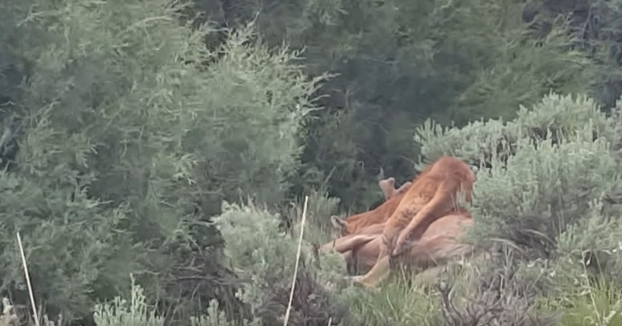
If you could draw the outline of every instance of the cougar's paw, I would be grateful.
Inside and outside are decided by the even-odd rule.
[[[352,286],[359,288],[372,289],[377,289],[374,285],[364,281],[364,275],[359,275],[361,276],[355,276],[349,277],[350,283],[351,281]]]
[[[404,250],[405,244],[406,246],[407,241],[406,237],[399,236],[396,242],[392,252],[391,255],[393,256],[397,256],[401,254]]]
[[[363,278],[363,275],[359,275],[355,276],[346,276],[345,278],[352,284],[356,284],[361,282]]]

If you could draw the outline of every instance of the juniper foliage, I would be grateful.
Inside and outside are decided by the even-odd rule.
[[[26,300],[15,243],[15,231],[21,231],[38,301],[46,304],[51,314],[62,312],[66,322],[88,314],[95,299],[111,298],[128,290],[130,273],[134,271],[138,282],[144,286],[148,298],[159,298],[160,309],[179,312],[180,303],[192,296],[196,275],[211,275],[202,295],[209,299],[224,295],[217,279],[223,271],[210,257],[219,240],[217,231],[200,223],[220,211],[222,200],[238,201],[241,193],[266,203],[280,203],[289,186],[288,177],[297,170],[300,150],[298,136],[306,115],[315,108],[313,93],[322,77],[308,78],[296,62],[298,54],[283,47],[269,48],[256,39],[251,26],[227,32],[226,42],[216,49],[207,50],[203,39],[217,32],[206,25],[195,28],[181,17],[185,4],[167,1],[55,1],[27,0],[0,4],[2,70],[9,64],[23,77],[17,81],[2,79],[16,106],[6,114],[20,117],[22,133],[16,171],[0,173],[1,239],[0,268],[1,289],[16,293]]]

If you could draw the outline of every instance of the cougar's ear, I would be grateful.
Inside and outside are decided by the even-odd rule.
[[[335,215],[331,216],[331,224],[336,228],[340,230],[341,230],[346,227],[347,223],[345,220]]]
[[[398,189],[394,192],[397,194],[404,192],[408,190],[412,184],[413,183],[409,181],[407,182],[406,182]]]
[[[395,183],[395,179],[392,177],[385,179],[379,181],[379,186],[381,189],[386,200],[390,199],[393,196],[395,191],[394,187]]]
[[[390,178],[384,179],[379,181],[379,185],[382,189],[383,186],[385,186],[389,187],[394,188],[395,183],[395,179],[392,177],[388,177]]]

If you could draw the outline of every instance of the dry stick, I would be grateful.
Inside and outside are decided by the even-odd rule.
[[[40,326],[38,315],[36,307],[32,288],[31,284],[28,270],[25,256],[19,232],[17,232],[17,238],[20,251],[24,269],[26,279],[29,292],[30,299],[33,311],[33,315],[35,323],[36,326]]]
[[[294,273],[290,295],[288,306],[286,312],[284,319],[284,326],[287,326],[291,309],[294,293],[296,283],[296,279],[299,263],[301,252],[302,242],[304,231],[304,227],[306,219],[307,208],[308,202],[308,196],[305,196],[305,199],[303,209],[302,217],[300,234],[297,251],[295,266]]]

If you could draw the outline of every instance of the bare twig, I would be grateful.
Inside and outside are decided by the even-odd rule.
[[[35,302],[32,288],[29,275],[27,264],[19,232],[17,232],[17,238],[23,264],[26,279],[30,298],[31,303],[33,311],[33,315],[34,321],[36,326],[40,326],[37,310]]]
[[[305,196],[305,200],[304,203],[301,223],[301,227],[298,245],[296,259],[292,284],[288,306],[286,312],[284,319],[284,326],[287,326],[291,310],[294,293],[296,282],[296,278],[299,265],[300,258],[301,252],[302,242],[304,231],[304,227],[306,219],[307,210],[308,202],[308,196]]]

